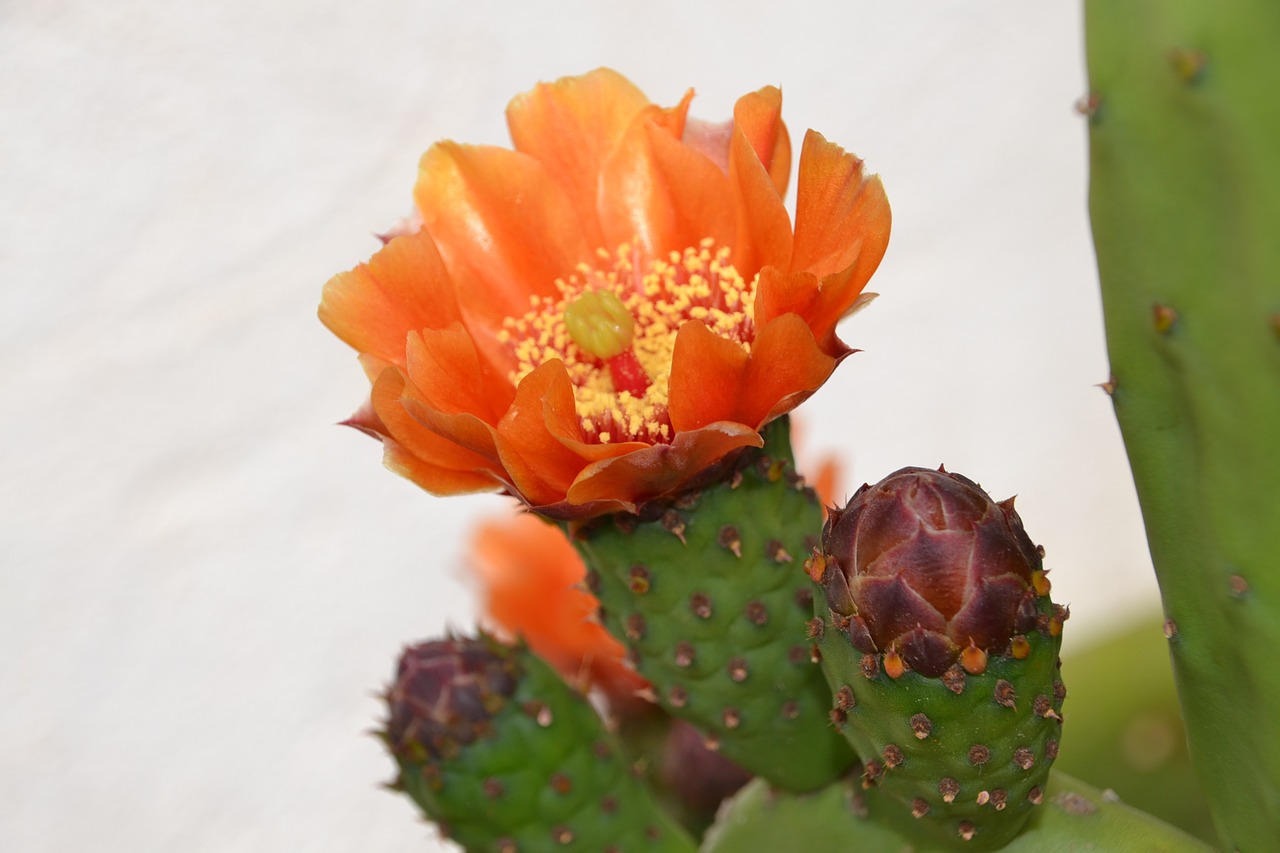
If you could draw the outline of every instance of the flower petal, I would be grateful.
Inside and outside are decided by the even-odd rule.
[[[748,424],[755,418],[758,427],[793,409],[819,389],[830,376],[843,356],[834,357],[822,351],[806,323],[794,315],[786,315],[766,325],[758,331],[751,353],[746,380],[748,392],[743,401]]]
[[[460,323],[445,329],[411,333],[408,339],[407,378],[399,402],[413,419],[428,430],[488,460],[496,471],[502,470],[494,439],[495,427],[513,394],[509,384],[495,379],[484,367],[474,344]]]
[[[505,317],[518,316],[528,310],[530,295],[554,295],[556,279],[570,274],[578,263],[589,260],[592,248],[584,239],[581,220],[563,189],[553,182],[546,169],[532,156],[500,148],[443,142],[432,146],[422,157],[414,195],[426,225],[457,282],[457,297],[469,327],[496,331]]]
[[[741,98],[735,108],[735,120],[730,152],[729,175],[734,194],[736,228],[732,259],[737,270],[748,279],[764,266],[786,267],[790,261],[792,246],[791,224],[780,193],[767,168],[778,152],[781,101],[779,90],[771,87]],[[786,155],[789,159],[789,143],[785,143],[785,129],[781,129]]]
[[[768,86],[740,98],[734,107],[734,126],[741,130],[751,145],[757,158],[771,177],[779,197],[785,196],[791,165],[791,149],[789,133],[781,119],[781,91],[776,87]]]
[[[377,419],[366,419],[356,426],[372,433],[382,433],[385,465],[433,494],[444,495],[497,490],[504,485],[494,461],[471,451],[429,430],[408,414],[400,401],[407,382],[398,368],[389,368],[381,374],[371,390],[370,405]]]
[[[446,328],[425,330],[409,334],[406,345],[408,377],[425,402],[441,412],[472,414],[494,426],[505,413],[515,393],[511,383],[483,361],[470,334],[462,324],[455,322]]]
[[[511,637],[519,636],[572,683],[580,683],[583,679],[623,698],[649,683],[624,663],[625,649],[594,618],[600,603],[581,586],[587,571],[581,558],[560,529],[528,513],[503,522],[486,522],[475,532],[470,562],[482,586],[486,613]]]
[[[721,422],[709,424],[701,429],[678,433],[670,444],[653,445],[626,455],[597,462],[584,469],[568,492],[568,500],[575,505],[624,497],[631,503],[637,504],[671,494],[695,480],[698,475],[733,451],[743,447],[760,447],[764,443],[755,430],[740,423]]]
[[[535,157],[544,165],[551,176],[565,191],[577,210],[589,244],[595,247],[605,246],[596,211],[601,165],[638,112],[649,104],[646,96],[626,78],[611,69],[600,68],[584,75],[563,78],[551,84],[544,83],[512,100],[507,108],[507,122],[516,149]]]
[[[728,244],[735,233],[727,176],[707,157],[681,142],[691,91],[677,108],[666,110],[651,106],[638,114],[606,163],[601,174],[600,220],[607,246],[615,246],[634,239],[647,257],[660,257],[698,245],[703,238],[711,237],[720,245]]]
[[[430,235],[425,230],[392,239],[366,263],[331,278],[324,287],[318,313],[321,321],[340,338],[361,352],[373,355],[388,363],[404,366],[406,336],[411,331],[441,327],[461,319],[448,273]]]
[[[755,306],[757,324],[766,324],[788,313],[799,315],[810,328],[821,349],[832,357],[841,358],[852,351],[835,336],[836,326],[840,320],[858,306],[861,287],[854,287],[854,275],[857,266],[856,262],[842,271],[825,277],[820,283],[812,273],[804,271],[783,272],[775,267],[767,267],[760,271]]]
[[[557,359],[542,364],[521,380],[510,408],[497,427],[497,448],[502,462],[521,497],[530,505],[550,504],[562,499],[585,464],[584,460],[562,443],[550,430],[548,422],[554,420],[559,428],[566,429],[570,418],[577,421],[575,400],[571,383],[563,363]]]
[[[794,246],[790,269],[810,271],[820,279],[856,264],[851,275],[860,290],[879,264],[889,240],[891,213],[879,178],[865,176],[862,161],[811,129],[805,137],[800,160]]]
[[[796,314],[787,314],[767,324],[758,333],[749,355],[737,343],[718,337],[698,321],[686,323],[677,334],[670,381],[670,413],[673,426],[680,431],[698,429],[716,421],[734,421],[755,428],[794,407],[824,383],[838,361],[820,350],[807,325]]]

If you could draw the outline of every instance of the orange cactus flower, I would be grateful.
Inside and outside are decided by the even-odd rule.
[[[602,69],[535,88],[511,101],[506,113],[515,150],[440,142],[424,154],[414,195],[420,227],[394,237],[368,262],[327,282],[319,316],[334,333],[357,349],[372,383],[371,400],[349,423],[383,440],[387,465],[437,495],[504,489],[549,518],[574,518],[635,509],[644,502],[676,493],[733,450],[762,444],[758,429],[812,395],[850,351],[834,334],[837,322],[865,301],[862,291],[883,256],[890,233],[890,210],[879,179],[865,174],[862,161],[810,130],[801,149],[794,228],[783,202],[792,160],[779,89],[767,87],[738,99],[732,120],[716,126],[687,117],[692,91],[674,108],[654,106],[624,76]]]
[[[485,613],[498,630],[509,637],[522,636],[532,649],[571,682],[582,687],[595,686],[616,699],[628,699],[649,683],[624,662],[625,649],[593,618],[599,602],[582,586],[587,568],[560,529],[526,513],[508,521],[484,523],[475,533],[470,564],[481,585]]]

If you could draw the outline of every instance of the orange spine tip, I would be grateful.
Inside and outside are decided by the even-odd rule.
[[[886,675],[895,680],[901,677],[905,671],[905,666],[901,656],[894,650],[892,649],[885,654],[883,664],[883,668]]]
[[[960,660],[962,667],[969,673],[973,675],[979,675],[985,672],[987,666],[988,656],[986,652],[979,648],[971,642],[969,646],[961,653]]]

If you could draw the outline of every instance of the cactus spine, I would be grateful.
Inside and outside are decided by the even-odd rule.
[[[696,845],[658,808],[650,792],[636,779],[586,698],[566,686],[548,666],[523,647],[511,648],[483,635],[478,639],[444,640],[410,647],[402,655],[395,680],[387,694],[389,717],[382,737],[401,769],[393,786],[409,795],[444,833],[473,853],[532,853],[536,851],[650,851],[654,853],[693,853]]]
[[[1280,829],[1280,727],[1273,722],[1280,698],[1280,516],[1280,142],[1280,7],[1271,0],[1237,0],[1214,4],[1182,0],[1092,0],[1086,3],[1091,161],[1090,203],[1113,376],[1107,384],[1127,447],[1164,601],[1166,626],[1193,758],[1225,844],[1244,850],[1270,850]]]
[[[812,790],[833,780],[853,763],[853,753],[826,721],[831,695],[812,657],[805,627],[812,610],[812,595],[799,563],[821,529],[822,514],[815,496],[792,471],[788,424],[784,417],[767,428],[765,449],[747,453],[719,483],[651,512],[652,517],[617,516],[579,528],[572,534],[589,568],[589,582],[601,602],[605,626],[628,646],[639,671],[652,683],[656,700],[672,715],[693,723],[734,762],[788,790]]]

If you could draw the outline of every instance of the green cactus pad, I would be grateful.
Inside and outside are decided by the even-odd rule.
[[[1280,696],[1280,455],[1280,83],[1280,6],[1272,0],[1209,3],[1190,0],[1091,0],[1085,4],[1089,75],[1090,208],[1101,283],[1112,378],[1107,384],[1128,452],[1165,607],[1166,625],[1191,753],[1225,845],[1245,850],[1274,850],[1280,833],[1280,728],[1274,719]]]
[[[401,768],[393,787],[410,796],[445,835],[474,853],[529,853],[545,851],[649,851],[653,853],[692,853],[696,845],[656,804],[650,792],[635,777],[591,705],[526,648],[511,648],[486,637],[458,642],[483,644],[513,678],[514,690],[508,697],[488,692],[478,737],[470,742],[445,743],[443,750],[410,738],[397,738],[385,731],[382,735]]]
[[[848,853],[855,850],[882,853],[920,853],[949,849],[898,831],[895,826],[903,820],[896,804],[877,790],[862,791],[856,784],[838,784],[811,795],[782,795],[758,781],[750,784],[725,806],[701,848],[702,853],[759,853],[763,851],[802,850],[806,853]],[[1002,849],[1007,853],[1138,853],[1204,853],[1212,848],[1177,829],[1127,806],[1107,794],[1055,771],[1049,776],[1044,805],[1032,816],[1021,833]]]
[[[1054,768],[1089,783],[1114,789],[1125,802],[1211,843],[1218,841],[1206,800],[1191,765],[1172,672],[1168,665],[1167,642],[1161,633],[1162,616],[1154,609],[1133,621],[1064,654],[1064,668],[1070,675],[1070,747],[1061,754]]]
[[[654,517],[616,516],[576,530],[573,537],[589,568],[589,582],[601,602],[605,627],[628,646],[638,670],[652,683],[656,699],[668,712],[697,726],[731,759],[782,788],[799,791],[816,789],[848,770],[855,757],[826,719],[831,695],[812,656],[805,630],[812,609],[810,585],[799,565],[821,531],[822,513],[817,498],[792,471],[787,422],[782,418],[767,429],[765,450],[749,454],[719,483],[651,513]]]
[[[907,669],[895,678],[886,673],[885,653],[868,654],[856,649],[839,625],[840,616],[829,609],[825,588],[815,584],[815,626],[823,669],[835,697],[830,718],[864,760],[863,786],[877,788],[917,823],[917,834],[933,838],[937,843],[971,850],[995,849],[1013,838],[1044,797],[1045,779],[1058,752],[1065,690],[1059,676],[1060,621],[1051,632],[1055,612],[1046,594],[1037,598],[1041,628],[1016,639],[1026,654],[1017,659],[1010,653],[988,655],[983,672],[971,675],[957,663],[940,677],[927,677]]]

